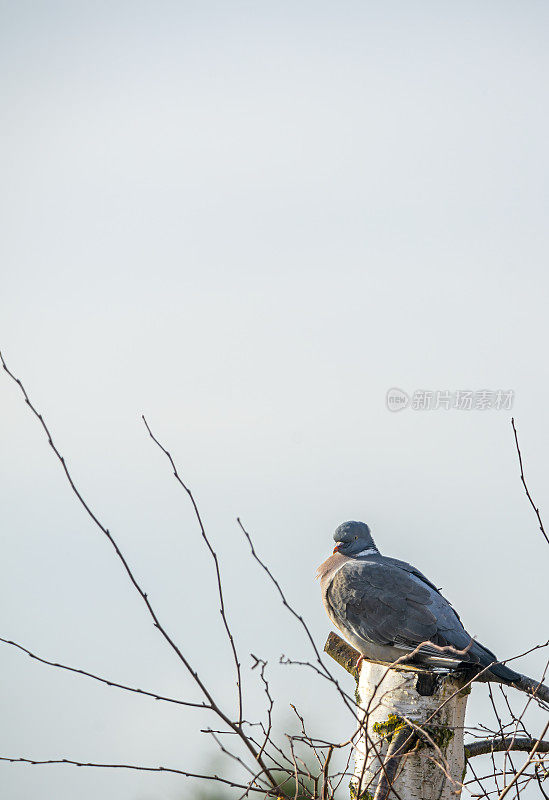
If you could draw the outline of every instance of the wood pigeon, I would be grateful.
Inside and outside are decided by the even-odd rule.
[[[498,680],[507,683],[519,682],[522,676],[498,662],[494,654],[471,637],[464,628],[459,617],[450,604],[424,575],[408,563],[381,555],[372,538],[369,526],[362,522],[350,521],[342,524],[335,530],[334,539],[337,543],[332,555],[318,569],[324,606],[331,620],[341,631],[347,640],[367,659],[391,664],[414,649],[423,642],[464,652],[460,654],[442,651],[428,645],[423,646],[413,658],[415,662],[441,667],[452,668],[467,664],[478,670],[490,666],[489,672]]]

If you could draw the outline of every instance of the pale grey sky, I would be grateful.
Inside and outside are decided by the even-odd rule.
[[[229,653],[221,642],[212,571],[187,502],[142,427],[141,412],[169,447],[194,491],[224,566],[228,600],[246,666],[249,651],[270,660],[283,721],[292,699],[327,732],[346,734],[348,722],[332,697],[318,710],[324,687],[277,663],[280,654],[309,657],[303,638],[249,558],[234,518],[239,514],[322,645],[329,629],[313,573],[331,549],[335,525],[352,518],[367,520],[382,551],[414,562],[444,590],[473,634],[505,658],[547,638],[547,552],[520,486],[508,411],[386,411],[386,389],[512,389],[531,488],[542,510],[547,507],[547,275],[549,6],[538,2],[459,3],[0,2],[2,137],[0,342],[5,356],[45,415],[86,496],[116,536],[167,625],[228,704],[232,695]],[[157,636],[106,544],[77,506],[37,425],[7,378],[0,382],[2,461],[1,631],[42,655],[141,686],[193,698],[194,688]],[[210,721],[59,673],[3,647],[1,754],[169,764],[201,770],[214,752],[197,731]],[[123,800],[190,799],[198,787],[167,776],[3,764],[0,783],[10,800],[116,797]],[[485,689],[478,688],[470,705],[470,724],[486,717]],[[537,675],[543,656],[532,654],[519,665]],[[250,689],[251,716],[261,695]]]

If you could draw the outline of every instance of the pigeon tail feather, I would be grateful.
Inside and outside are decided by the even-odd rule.
[[[497,657],[490,651],[478,642],[474,642],[470,652],[472,656],[478,658],[478,660],[483,667],[491,666],[489,672],[493,674],[498,678],[509,683],[515,683],[520,682],[522,676],[518,673],[509,668],[503,664],[497,663]]]

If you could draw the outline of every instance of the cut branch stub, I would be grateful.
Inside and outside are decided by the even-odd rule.
[[[341,666],[347,671],[358,681],[359,675],[357,667],[357,662],[360,656],[358,651],[333,632],[331,632],[328,637],[323,650],[336,661]]]
[[[356,698],[361,713],[362,725],[357,743],[354,776],[351,782],[351,797],[371,800],[455,800],[460,796],[465,765],[463,735],[466,705],[468,693],[466,676],[459,673],[439,673],[414,665],[391,667],[364,659],[358,676]],[[360,654],[336,635],[331,632],[324,650],[357,679],[356,663]]]

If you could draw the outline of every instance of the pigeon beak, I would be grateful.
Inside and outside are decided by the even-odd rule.
[[[339,552],[339,545],[337,545],[334,547],[333,554],[335,554],[337,552]]]

